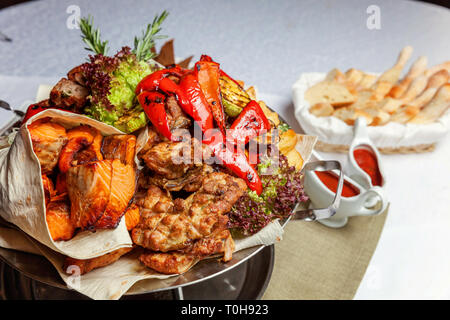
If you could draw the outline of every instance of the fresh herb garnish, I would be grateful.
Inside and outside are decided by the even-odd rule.
[[[108,49],[107,45],[109,41],[101,41],[100,37],[100,33],[99,29],[94,29],[93,24],[93,17],[89,15],[87,18],[80,18],[80,27],[82,34],[82,41],[89,46],[84,49],[94,52],[95,54],[99,54],[106,55]]]
[[[280,132],[283,133],[289,130],[290,129],[292,128],[286,123],[282,123],[277,127]]]
[[[152,23],[147,25],[147,27],[140,38],[136,37],[134,39],[134,47],[132,51],[136,56],[139,61],[147,61],[156,56],[156,54],[150,50],[155,46],[155,39],[162,39],[168,37],[164,35],[157,35],[161,30],[161,26],[162,22],[166,19],[169,13],[164,10],[160,15],[156,15]]]

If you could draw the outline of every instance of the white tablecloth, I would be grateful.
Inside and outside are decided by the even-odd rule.
[[[0,42],[0,96],[14,107],[19,107],[23,101],[33,99],[39,83],[53,82],[74,66],[84,61],[86,55],[78,31],[66,28],[68,6],[75,4],[80,7],[82,15],[92,14],[105,39],[110,39],[111,53],[122,45],[132,44],[132,40],[155,15],[167,8],[171,14],[163,28],[164,32],[175,39],[176,55],[182,57],[207,53],[219,61],[228,73],[258,87],[261,92],[272,92],[276,95],[264,95],[270,106],[279,112],[298,131],[290,98],[291,86],[301,73],[313,71],[325,72],[335,67],[345,70],[352,67],[375,72],[387,69],[393,62],[399,50],[410,43],[415,49],[412,59],[427,54],[431,65],[450,59],[450,44],[446,31],[450,29],[450,12],[446,9],[411,1],[365,0],[338,1],[322,0],[294,1],[172,1],[162,0],[125,2],[121,1],[54,0],[50,1],[35,1],[0,11],[0,30],[14,40],[10,43]],[[450,242],[450,181],[450,137],[446,137],[434,153],[409,155],[383,156],[387,179],[387,189],[391,203],[389,215],[378,246],[355,299],[450,298],[450,258],[447,247]],[[368,30],[366,23],[368,17],[367,8],[371,5],[379,6],[381,15],[381,30]],[[326,158],[342,159],[342,155],[322,154]],[[7,116],[7,112],[0,111],[0,126]],[[27,76],[22,79],[10,76]]]

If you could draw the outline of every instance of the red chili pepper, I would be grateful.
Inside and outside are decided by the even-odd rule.
[[[157,130],[167,138],[173,141],[177,141],[177,139],[173,136],[169,126],[166,112],[164,103],[166,98],[163,94],[156,92],[152,92],[144,91],[139,94],[137,98],[140,104],[143,108],[145,113]]]
[[[230,128],[230,132],[232,140],[238,143],[243,143],[245,144],[249,142],[249,140],[262,134],[270,131],[270,123],[260,106],[256,101],[252,100],[247,105],[242,111],[237,118],[233,123]]]
[[[64,110],[62,111],[73,112],[71,111],[60,107],[54,106],[48,106],[48,104],[43,101],[42,101],[38,103],[32,104],[28,107],[24,117],[22,121],[22,124],[26,123],[30,118],[39,113],[45,110],[49,109]]]
[[[248,187],[259,195],[261,194],[263,188],[261,180],[255,168],[248,162],[248,158],[243,150],[234,146],[233,144],[227,144],[224,136],[221,131],[217,131],[206,140],[202,141],[210,147],[217,159],[218,159],[222,162],[224,166],[228,168],[239,177],[246,181]]]
[[[198,79],[201,89],[205,96],[217,125],[224,134],[225,132],[225,117],[224,110],[222,105],[222,101],[219,83],[220,71],[220,64],[210,61],[200,61],[195,64],[194,70],[197,74]]]

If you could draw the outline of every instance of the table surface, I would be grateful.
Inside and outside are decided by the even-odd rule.
[[[131,45],[134,35],[138,35],[155,14],[167,9],[171,13],[163,28],[164,33],[175,39],[176,56],[185,57],[194,54],[196,59],[204,52],[221,62],[223,69],[234,76],[258,87],[259,91],[269,95],[271,106],[290,122],[294,129],[301,130],[295,119],[291,99],[291,86],[302,72],[325,72],[336,67],[344,70],[353,67],[367,71],[379,72],[391,66],[401,48],[408,44],[415,48],[411,61],[422,55],[427,55],[430,66],[449,59],[450,41],[446,31],[450,29],[450,10],[421,2],[379,0],[325,1],[174,1],[162,0],[125,2],[121,1],[96,1],[76,0],[82,16],[92,14],[95,18],[95,25],[101,27],[102,37],[110,40],[110,53],[124,45]],[[446,244],[450,242],[450,201],[448,196],[450,192],[450,136],[438,145],[436,152],[425,154],[383,156],[383,162],[387,176],[387,190],[391,203],[389,215],[378,246],[354,299],[421,299],[450,298],[450,257]],[[12,42],[0,42],[0,75],[10,83],[0,88],[0,98],[17,107],[25,100],[34,98],[37,84],[64,76],[66,71],[86,60],[86,52],[80,38],[79,30],[68,28],[66,24],[70,14],[66,9],[75,2],[69,0],[32,2],[11,7],[0,11],[0,31],[12,38]],[[370,5],[378,6],[381,19],[380,29],[370,31],[366,22],[370,15],[367,10]],[[32,77],[21,96],[14,92],[23,76]],[[346,161],[344,155],[322,154],[326,158]]]

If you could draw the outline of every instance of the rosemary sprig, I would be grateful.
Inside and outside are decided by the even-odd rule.
[[[87,18],[80,18],[80,27],[82,34],[82,41],[89,46],[84,49],[95,52],[93,53],[100,54],[106,55],[108,49],[107,45],[108,41],[102,42],[100,38],[100,33],[99,29],[94,29],[93,24],[93,17],[89,15]]]
[[[152,23],[148,24],[146,30],[142,32],[142,36],[140,38],[136,37],[134,39],[134,48],[132,51],[136,56],[139,61],[147,61],[157,55],[150,50],[155,46],[155,40],[159,39],[168,38],[164,35],[156,35],[161,31],[161,27],[162,22],[166,19],[169,14],[165,9],[160,15],[156,15]]]

